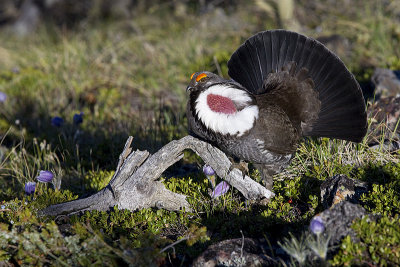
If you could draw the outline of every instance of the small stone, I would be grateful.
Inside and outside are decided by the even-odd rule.
[[[381,98],[370,105],[368,107],[367,111],[368,117],[372,119],[371,124],[368,131],[368,139],[367,141],[369,146],[380,149],[383,149],[387,151],[392,152],[398,149],[398,144],[400,140],[399,136],[400,132],[398,125],[398,121],[400,117],[400,97],[390,96],[389,97]],[[384,147],[379,146],[382,144],[382,137],[383,139]]]
[[[239,238],[233,239],[225,240],[210,246],[196,259],[194,261],[192,265],[194,267],[201,267],[205,266],[209,267],[220,266],[273,266],[278,263],[269,258],[263,257],[263,251],[260,244],[257,240],[248,238]],[[243,244],[243,250],[241,249]]]
[[[375,90],[375,94],[381,97],[396,96],[400,93],[400,79],[397,77],[395,72],[389,69],[380,68],[376,68],[371,78],[371,80],[374,84],[376,88]]]
[[[362,193],[368,192],[367,184],[363,182],[353,179],[348,178],[346,175],[336,175],[325,180],[322,184],[320,188],[321,192],[321,197],[322,203],[325,209],[329,208],[341,202],[345,201],[349,201],[354,203],[358,203],[359,198]]]

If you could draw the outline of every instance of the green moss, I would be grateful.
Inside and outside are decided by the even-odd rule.
[[[4,203],[7,212],[0,212],[0,222],[7,223],[11,225],[29,225],[34,224],[38,221],[35,216],[36,211],[44,208],[50,205],[69,201],[79,198],[68,190],[64,190],[60,191],[49,188],[47,184],[40,184],[38,183],[34,194],[30,196],[25,196],[21,199],[14,199],[10,201]]]
[[[400,194],[400,163],[390,163],[383,165],[375,165],[371,164],[357,170],[357,177],[372,184],[371,189],[368,193],[362,195],[361,200],[368,211],[373,213],[393,216],[396,214],[400,214],[400,206],[399,202]]]
[[[274,218],[288,222],[301,222],[313,215],[318,205],[318,197],[314,195],[308,186],[306,186],[308,179],[298,177],[291,180],[275,181],[273,189],[276,194],[274,198],[270,200],[265,210],[260,214],[265,217]],[[303,211],[300,217],[298,213],[298,204],[301,204]]]
[[[9,122],[5,119],[4,118],[0,118],[0,132],[6,132],[11,126]]]
[[[85,175],[84,179],[84,183],[85,191],[88,191],[97,192],[104,188],[110,181],[114,174],[114,171],[101,171],[93,172],[95,171],[90,171]]]
[[[390,67],[393,70],[400,70],[400,55],[396,56],[391,56],[388,60]]]
[[[10,231],[6,225],[0,223],[0,262],[12,260],[23,266],[48,266],[49,264],[60,266],[117,266],[121,264],[134,264],[137,266],[149,266],[154,265],[161,256],[154,247],[148,247],[144,250],[135,250],[122,236],[118,246],[114,246],[107,244],[101,233],[93,231],[91,228],[81,224],[75,224],[72,229],[75,234],[67,236],[63,236],[54,222],[35,224],[36,227],[24,228],[13,227]],[[141,239],[147,246],[150,240],[152,246],[158,244],[158,240],[153,237],[146,236]]]
[[[364,206],[371,214],[378,214],[382,216],[375,222],[365,218],[353,224],[352,228],[356,231],[357,235],[360,239],[360,242],[355,242],[348,237],[343,240],[339,252],[332,261],[333,265],[338,266],[344,265],[348,266],[368,264],[370,265],[393,266],[399,264],[400,246],[400,221],[399,217],[400,211],[399,196],[400,182],[400,164],[396,163],[390,163],[383,165],[376,165],[370,164],[362,168],[357,171],[357,177],[368,182],[373,183],[369,192],[360,196]]]
[[[390,162],[386,164],[370,164],[366,165],[361,168],[359,168],[356,174],[357,178],[371,183],[375,183],[384,184],[393,182],[397,185],[400,184],[400,163]]]
[[[73,222],[89,223],[93,229],[101,230],[112,238],[122,235],[134,242],[136,247],[141,247],[141,243],[137,241],[137,237],[144,233],[163,235],[163,232],[166,236],[168,232],[175,233],[175,236],[183,236],[185,233],[184,229],[188,227],[190,222],[193,223],[197,222],[189,219],[190,215],[182,213],[166,211],[167,210],[144,209],[134,212],[126,210],[120,210],[116,207],[110,212],[102,212],[96,211],[86,212],[81,216],[75,216],[71,218]]]
[[[71,191],[67,190],[55,190],[51,188],[50,189],[50,184],[45,185],[41,185],[39,182],[36,187],[35,195],[27,197],[27,200],[34,200],[31,204],[34,208],[41,209],[46,207],[50,205],[61,203],[77,199],[78,197],[79,196],[73,194]]]
[[[0,213],[0,262],[12,260],[24,265],[45,266],[50,263],[60,266],[116,266],[129,263],[138,266],[147,266],[154,265],[157,260],[163,257],[157,248],[166,244],[167,240],[155,235],[160,233],[160,229],[168,223],[176,225],[183,217],[174,213],[169,217],[161,210],[154,212],[150,209],[135,213],[116,209],[110,213],[103,213],[97,212],[87,213],[81,217],[74,216],[68,221],[71,228],[66,236],[58,228],[54,221],[49,222],[47,218],[36,218],[36,211],[48,205],[77,199],[68,191],[56,191],[43,187],[37,189],[34,195],[4,203],[4,208]],[[191,242],[203,241],[206,237],[204,229],[189,227],[191,231],[182,230],[182,236],[189,235],[187,239]],[[110,242],[110,237],[119,242]],[[189,225],[189,221],[185,220],[186,224]]]
[[[331,262],[333,266],[346,266],[363,265],[396,266],[400,264],[400,220],[398,216],[392,218],[384,216],[376,222],[372,222],[366,217],[353,224],[352,228],[356,231],[357,235],[360,239],[360,242],[355,242],[348,236],[343,240],[340,247],[340,251],[336,254]]]
[[[371,191],[367,194],[363,194],[361,197],[361,201],[365,203],[364,207],[370,212],[377,214],[389,215],[400,214],[399,192],[397,188],[391,184],[385,185],[380,185],[374,184]]]

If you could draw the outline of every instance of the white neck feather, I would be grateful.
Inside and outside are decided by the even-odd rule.
[[[201,93],[196,101],[195,111],[200,119],[208,129],[224,135],[229,134],[235,136],[242,136],[247,131],[251,129],[254,125],[255,120],[258,119],[259,110],[257,105],[250,105],[252,99],[251,98],[246,91],[219,84],[210,87],[205,91]],[[207,102],[207,96],[211,94],[219,95],[230,98],[234,102],[236,106],[243,109],[232,114],[228,114],[212,111]]]

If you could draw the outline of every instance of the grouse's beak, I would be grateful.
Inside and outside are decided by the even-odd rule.
[[[188,87],[187,85],[186,92],[192,91],[191,90],[195,87],[193,87],[189,85]]]

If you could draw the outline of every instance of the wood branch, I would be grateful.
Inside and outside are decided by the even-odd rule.
[[[183,157],[183,151],[187,149],[191,149],[204,160],[204,162],[212,167],[218,176],[225,180],[232,186],[239,190],[247,199],[254,199],[271,198],[275,194],[247,176],[242,174],[240,170],[233,168],[227,156],[219,149],[205,142],[191,136],[187,136],[181,139],[173,141],[167,144],[154,154],[150,155],[147,151],[143,151],[137,150],[132,152],[131,145],[133,138],[129,137],[120,156],[116,171],[109,184],[103,189],[97,193],[89,197],[55,205],[52,205],[39,212],[40,215],[51,215],[72,214],[89,210],[96,210],[105,211],[115,206],[121,209],[135,210],[139,209],[152,207],[163,208],[169,210],[177,210],[184,209],[189,212],[190,207],[184,195],[175,193],[169,190],[159,181],[157,181],[164,171]]]

